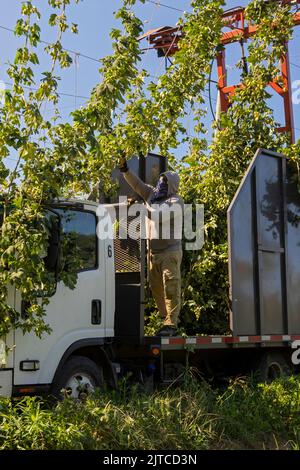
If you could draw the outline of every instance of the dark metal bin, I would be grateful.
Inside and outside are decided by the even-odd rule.
[[[230,277],[231,319],[231,327],[234,336],[247,335],[270,335],[298,334],[300,330],[300,196],[297,186],[297,177],[283,155],[260,148],[256,153],[228,210],[229,273]]]

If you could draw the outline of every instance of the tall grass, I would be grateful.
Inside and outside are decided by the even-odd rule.
[[[145,449],[191,449],[274,449],[300,449],[300,377],[292,377],[287,379],[278,380],[270,384],[255,384],[242,379],[231,382],[227,390],[212,389],[207,383],[188,380],[179,388],[173,387],[156,392],[151,395],[143,394],[136,386],[129,390],[124,386],[117,392],[106,391],[96,394],[82,403],[67,399],[51,407],[40,399],[27,397],[16,402],[6,399],[0,399],[0,449]]]

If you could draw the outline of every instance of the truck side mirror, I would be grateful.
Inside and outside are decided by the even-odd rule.
[[[51,215],[46,222],[49,223],[49,229],[50,233],[49,237],[48,242],[49,243],[46,257],[44,259],[45,266],[48,271],[55,273],[55,276],[57,279],[60,254],[60,242],[61,224],[59,214]]]

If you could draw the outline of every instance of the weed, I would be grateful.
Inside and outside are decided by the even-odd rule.
[[[0,449],[104,449],[108,450],[141,449],[183,449],[187,450],[208,449],[300,449],[300,377],[294,377],[279,379],[269,384],[258,384],[248,379],[240,378],[230,382],[227,389],[214,389],[204,380],[196,380],[190,370],[185,376],[182,384],[157,391],[151,395],[143,393],[138,387],[127,387],[125,380],[119,391],[98,391],[92,396],[81,402],[67,398],[51,407],[39,398],[26,397],[16,402],[6,399],[0,399]]]

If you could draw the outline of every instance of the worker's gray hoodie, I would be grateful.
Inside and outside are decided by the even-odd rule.
[[[171,212],[171,217],[174,221],[171,222],[171,236],[167,238],[162,238],[161,234],[164,227],[164,223],[169,225],[169,218],[160,216],[159,229],[159,238],[155,238],[155,230],[153,230],[153,224],[148,220],[146,230],[150,245],[150,249],[152,253],[157,253],[180,250],[182,249],[181,238],[181,231],[174,236],[173,230],[174,224],[179,223],[179,228],[181,226],[179,219],[183,220],[183,211],[184,203],[182,198],[178,195],[179,183],[179,176],[174,172],[168,171],[159,176],[165,175],[168,181],[168,194],[166,199],[157,201],[151,204],[151,201],[154,195],[154,187],[146,184],[134,173],[130,169],[127,172],[123,173],[126,181],[131,186],[133,190],[143,198],[146,204],[150,218],[154,211],[158,211],[164,214]],[[173,213],[171,209],[176,207],[177,210]]]

